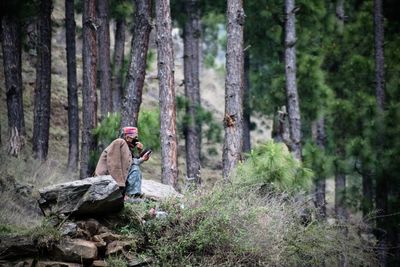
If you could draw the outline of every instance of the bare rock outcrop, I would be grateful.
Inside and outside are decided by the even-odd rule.
[[[80,215],[99,214],[112,213],[120,210],[123,206],[123,197],[118,185],[111,176],[98,176],[70,182],[54,185],[40,189],[39,192],[40,194],[39,205],[44,215],[47,216],[54,214],[67,214]]]

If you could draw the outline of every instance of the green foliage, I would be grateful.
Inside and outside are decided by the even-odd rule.
[[[286,191],[301,189],[307,189],[310,185],[313,174],[311,170],[303,167],[301,163],[294,158],[283,143],[276,143],[270,141],[252,150],[245,162],[239,165],[233,179],[233,183],[245,186],[253,184],[266,184],[270,185],[275,189]]]
[[[121,115],[118,113],[108,113],[106,117],[101,121],[95,129],[93,129],[93,135],[100,144],[107,145],[117,138],[119,134],[120,128]]]
[[[208,143],[222,143],[222,128],[220,124],[216,122],[213,116],[212,112],[207,110],[201,106],[197,106],[195,114],[195,124],[199,125],[202,129],[202,138],[206,138]],[[178,131],[182,138],[184,138],[185,129],[188,125],[192,123],[191,118],[187,112],[188,105],[188,101],[185,97],[181,96],[177,96],[176,101],[177,99],[177,127]]]
[[[141,110],[139,114],[138,128],[139,130],[139,139],[141,140],[145,147],[150,147],[155,151],[160,149],[160,112],[158,108],[153,110]]]
[[[221,51],[224,51],[226,46],[226,34],[224,30],[223,31],[223,26],[225,22],[225,17],[223,14],[214,12],[205,13],[202,19],[203,33],[203,39],[204,47],[203,51],[204,55],[204,62],[205,66],[209,68],[213,68],[217,67],[215,61]]]
[[[110,15],[112,18],[119,19],[126,19],[132,17],[134,9],[134,7],[132,1],[124,0],[112,0],[114,1],[110,2]]]
[[[120,255],[116,255],[118,256],[113,256],[107,257],[105,261],[106,261],[107,266],[118,267],[127,267],[128,265],[128,264],[124,256]]]
[[[323,150],[317,146],[314,142],[308,141],[303,147],[302,156],[303,154],[303,162],[304,166],[305,166],[313,171],[315,175],[315,179],[325,179],[332,173],[333,169],[333,161],[332,157]]]

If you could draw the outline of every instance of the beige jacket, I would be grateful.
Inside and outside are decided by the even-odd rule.
[[[124,187],[128,173],[130,167],[132,162],[132,155],[130,151],[129,147],[127,143],[124,139],[118,138],[111,143],[102,153],[99,159],[95,172],[96,176],[103,175],[111,175],[115,180],[119,186]]]

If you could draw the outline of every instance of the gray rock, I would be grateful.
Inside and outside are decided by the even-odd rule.
[[[72,237],[76,235],[77,233],[77,225],[75,223],[71,222],[66,222],[61,226],[60,231],[62,236],[70,236]]]
[[[128,241],[114,241],[110,243],[107,246],[105,254],[107,256],[113,255],[117,255],[122,253],[125,251],[129,251],[132,245],[132,242]]]
[[[83,265],[76,263],[58,262],[56,261],[40,261],[34,266],[39,267],[80,267]]]
[[[59,260],[63,261],[76,262],[78,263],[83,262],[87,263],[91,262],[97,258],[98,253],[97,246],[92,242],[80,239],[65,239],[67,240],[62,240],[59,244],[55,245],[54,250],[52,254],[53,258]]]
[[[147,180],[143,179],[142,182],[142,194],[143,192],[145,198],[147,198],[157,200],[163,200],[170,197],[182,197],[182,194],[178,193],[172,186],[163,184],[152,180]]]
[[[4,236],[0,236],[0,260],[9,259],[19,259],[38,255],[38,250],[35,245],[33,239],[28,236],[17,236],[8,235]]]
[[[39,190],[40,196],[39,205],[44,215],[47,216],[54,214],[70,214],[77,215],[100,214],[115,212],[119,211],[123,206],[123,197],[118,185],[111,176],[101,176],[97,177],[93,177],[50,186]]]
[[[107,264],[104,260],[97,260],[92,263],[92,267],[105,267],[109,266]]]
[[[25,260],[20,260],[15,262],[11,261],[0,261],[0,266],[3,267],[34,267],[34,259],[23,259]]]

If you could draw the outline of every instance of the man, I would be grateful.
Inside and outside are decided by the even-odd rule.
[[[138,129],[135,127],[124,127],[122,129],[120,137],[113,141],[102,153],[100,157],[94,174],[98,176],[103,175],[111,175],[115,180],[125,195],[126,182],[130,169],[136,165],[148,160],[149,158],[149,153],[145,153],[141,158],[135,160],[135,164],[133,164],[133,151],[136,146],[140,155],[144,146],[138,141]],[[136,188],[142,184],[136,183],[135,194],[140,193],[141,189]]]

